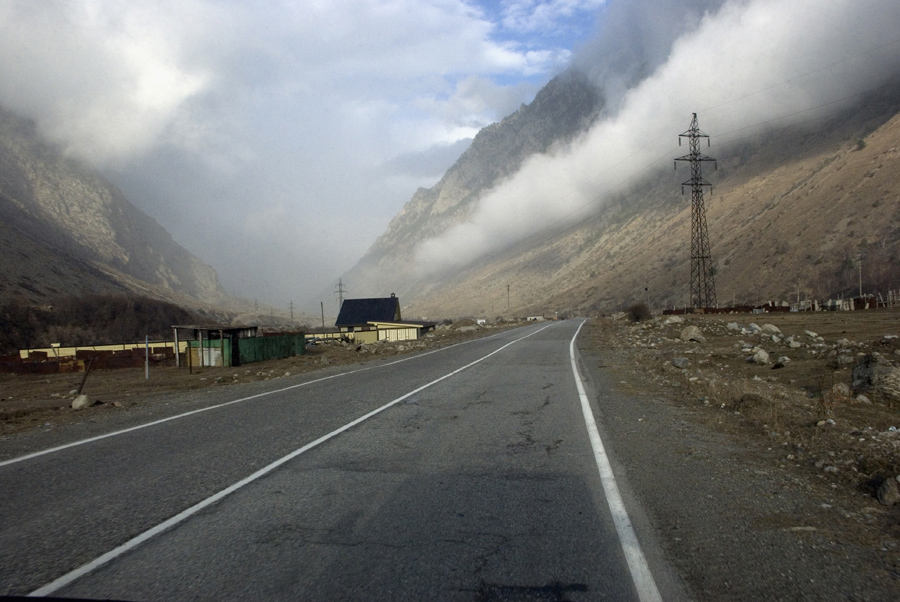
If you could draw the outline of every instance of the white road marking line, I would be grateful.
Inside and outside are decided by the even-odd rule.
[[[487,337],[467,341],[408,357],[384,364],[357,369],[301,383],[280,389],[270,391],[191,411],[131,427],[84,439],[6,460],[0,462],[0,467],[6,466],[78,446],[113,437],[187,417],[196,414],[212,410],[309,385],[370,370],[387,367],[450,349],[457,346],[474,342],[478,340],[486,340],[499,336],[501,332]]]
[[[622,499],[607,455],[598,431],[593,413],[575,360],[575,342],[579,333],[585,322],[583,321],[570,342],[570,358],[584,418],[595,457],[602,484],[633,582],[641,602],[663,602],[641,548]]]
[[[271,472],[293,459],[391,407],[408,398],[485,360],[514,344],[530,337],[551,326],[547,325],[524,336],[514,340],[486,355],[445,375],[409,392],[284,456],[228,487],[192,506],[163,522],[133,538],[125,543],[32,592],[27,596],[32,597],[48,596],[83,576],[88,574],[141,544],[180,523],[198,512]]]

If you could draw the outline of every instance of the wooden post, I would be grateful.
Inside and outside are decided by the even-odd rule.
[[[174,336],[174,347],[176,363],[176,368],[180,367],[179,341],[178,340],[178,329],[173,326]]]
[[[145,380],[149,380],[149,336],[145,334]]]

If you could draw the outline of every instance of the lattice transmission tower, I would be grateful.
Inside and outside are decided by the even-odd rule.
[[[344,295],[348,292],[343,283],[341,278],[339,279],[339,283],[335,292],[338,296],[339,300],[339,309],[341,308],[344,300]]]
[[[704,187],[711,187],[710,183],[703,179],[701,166],[703,162],[713,162],[717,169],[716,160],[700,153],[700,138],[706,138],[709,147],[709,136],[699,129],[697,115],[693,112],[690,129],[678,137],[680,146],[682,138],[688,138],[690,150],[688,155],[675,159],[677,168],[677,161],[689,161],[691,165],[691,180],[682,183],[682,195],[686,186],[691,186],[691,303],[694,308],[717,308],[717,301],[714,280],[714,274],[709,242],[704,195]]]

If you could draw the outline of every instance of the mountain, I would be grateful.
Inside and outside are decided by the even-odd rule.
[[[480,195],[517,171],[526,159],[534,154],[550,152],[555,146],[567,143],[591,124],[603,107],[602,98],[586,77],[576,71],[568,71],[550,81],[536,96],[531,104],[523,106],[500,122],[481,129],[469,147],[433,188],[419,189],[356,266],[343,276],[345,282],[353,282],[353,291],[368,291],[380,294],[394,292],[408,294],[417,288],[408,278],[413,249],[420,242],[465,220],[473,209]]]
[[[612,311],[636,301],[648,301],[656,310],[688,303],[690,263],[690,194],[681,195],[680,184],[687,178],[686,167],[674,174],[669,167],[650,172],[640,182],[606,200],[593,215],[570,227],[557,226],[462,268],[428,279],[415,274],[411,257],[414,245],[466,219],[481,193],[496,185],[531,153],[551,152],[552,146],[570,140],[591,123],[602,107],[601,96],[584,78],[568,74],[549,83],[532,104],[479,133],[470,148],[433,189],[417,191],[385,233],[342,281],[352,289],[398,294],[404,301],[404,315],[431,317]],[[883,294],[900,286],[900,123],[900,81],[862,96],[858,106],[826,119],[777,129],[718,147],[713,133],[711,154],[719,160],[718,172],[704,172],[716,187],[706,198],[710,239],[720,305],[796,299],[858,294],[860,275],[864,292]]]
[[[0,293],[0,300],[23,298],[36,301],[57,296],[95,292],[123,292],[174,298],[184,296],[200,301],[213,302],[225,296],[215,271],[176,243],[164,228],[129,202],[121,191],[84,164],[65,156],[60,149],[40,137],[34,123],[0,109]]]

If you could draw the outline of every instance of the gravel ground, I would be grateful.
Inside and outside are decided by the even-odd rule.
[[[897,411],[874,402],[824,409],[805,388],[810,374],[829,372],[828,383],[849,379],[849,368],[834,371],[829,356],[802,358],[810,349],[791,349],[797,364],[773,377],[772,366],[750,364],[733,346],[742,335],[724,327],[728,321],[769,323],[779,316],[706,316],[666,325],[661,318],[635,326],[624,320],[593,320],[579,342],[583,357],[598,392],[598,409],[604,437],[625,476],[627,490],[641,501],[657,538],[695,600],[900,600],[900,506],[885,507],[876,500],[871,484],[879,475],[861,471],[867,460],[854,452],[860,467],[841,464],[839,471],[826,470],[852,443],[843,433],[854,432],[853,442],[886,432],[883,425]],[[890,436],[864,453],[881,458],[872,470],[896,470],[896,449]],[[785,331],[814,325],[825,333],[832,315],[781,318],[800,322],[782,325]],[[676,334],[689,324],[699,325],[706,335],[704,343],[683,343]],[[896,313],[873,318],[881,323],[869,326],[870,338],[877,343],[885,326],[896,328]],[[755,391],[757,406],[773,406],[753,414],[736,409],[749,387]],[[693,370],[673,368],[672,357],[689,356]],[[819,413],[830,410],[834,423],[819,426]],[[851,323],[855,339],[865,339],[866,327]],[[711,401],[710,390],[731,391],[731,398],[721,395]],[[839,319],[874,320],[861,314]],[[862,424],[879,425],[870,431],[860,430]]]

